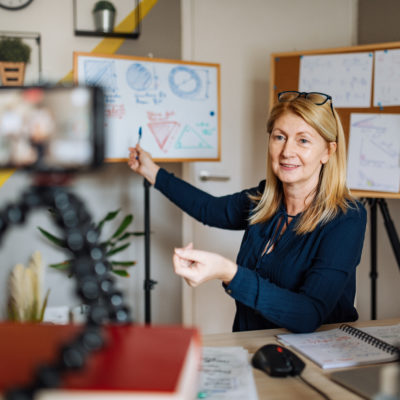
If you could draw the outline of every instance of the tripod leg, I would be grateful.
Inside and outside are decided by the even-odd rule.
[[[370,209],[370,242],[371,252],[370,256],[371,260],[370,276],[371,284],[371,320],[376,320],[376,287],[378,274],[377,271],[377,203],[376,199],[369,199]]]
[[[396,229],[392,220],[390,216],[389,210],[385,199],[377,199],[378,203],[380,207],[381,212],[383,216],[386,229],[393,251],[399,268],[400,270],[400,244]]]
[[[149,191],[150,187],[150,183],[144,178],[144,202],[145,210],[144,214],[145,236],[145,280],[144,284],[145,296],[145,320],[146,324],[151,324],[151,286],[149,285],[150,277],[150,195]]]

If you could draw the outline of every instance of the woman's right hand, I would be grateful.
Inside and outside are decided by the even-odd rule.
[[[135,172],[143,176],[148,181],[152,184],[154,184],[156,179],[157,174],[160,167],[154,163],[150,154],[142,149],[138,143],[135,147],[129,147],[129,153],[130,151],[128,162],[129,167]]]

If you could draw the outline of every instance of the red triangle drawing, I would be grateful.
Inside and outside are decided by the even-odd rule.
[[[167,151],[166,145],[171,137],[174,131],[179,125],[179,123],[175,121],[162,121],[158,122],[151,122],[147,124],[161,150]]]

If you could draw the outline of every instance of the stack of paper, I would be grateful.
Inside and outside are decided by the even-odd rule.
[[[198,399],[217,400],[241,400],[245,399],[250,400],[258,400],[257,393],[251,367],[249,363],[249,352],[242,347],[203,347]]]

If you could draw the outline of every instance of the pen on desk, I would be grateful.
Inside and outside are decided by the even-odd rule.
[[[140,143],[142,136],[142,128],[140,125],[138,132],[138,139],[137,144],[141,144]],[[139,155],[137,155],[136,158],[137,161],[139,159]]]

